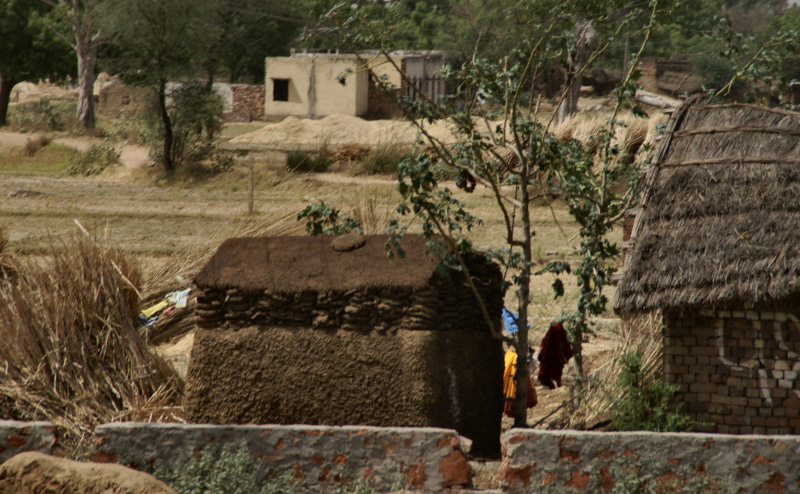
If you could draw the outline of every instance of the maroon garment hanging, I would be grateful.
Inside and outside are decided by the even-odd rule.
[[[572,350],[561,322],[558,322],[549,328],[541,343],[541,349],[539,355],[539,367],[538,380],[544,386],[550,389],[554,389],[561,386],[561,382],[563,367],[573,355]]]

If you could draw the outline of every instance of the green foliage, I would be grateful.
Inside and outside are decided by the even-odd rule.
[[[224,105],[222,98],[199,83],[191,82],[182,85],[172,92],[172,103],[170,111],[173,128],[172,162],[178,166],[188,161],[197,162],[212,155],[214,148],[215,141],[221,130]]]
[[[48,3],[37,0],[0,0],[0,55],[0,77],[11,86],[24,80],[34,80],[46,78],[60,80],[72,72],[73,67],[69,46],[56,36],[37,20],[53,9]],[[0,102],[0,126],[6,125],[8,101],[4,100]]]
[[[621,371],[618,379],[612,411],[612,421],[616,430],[625,431],[645,430],[662,432],[673,431],[686,431],[692,428],[693,422],[680,407],[674,408],[670,407],[670,401],[677,391],[677,387],[647,380],[642,368],[641,353],[625,353],[620,360]]]
[[[157,118],[155,106],[147,110],[137,109],[131,109],[125,110],[116,118],[104,122],[102,127],[105,134],[109,139],[119,141],[125,141],[145,146],[149,146],[157,144],[161,135],[160,130],[160,124]]]
[[[293,151],[288,153],[287,158],[287,169],[291,172],[304,172],[319,173],[326,172],[333,163],[331,156],[325,149],[317,151]]]
[[[11,106],[9,112],[9,120],[14,128],[21,132],[46,131],[64,131],[67,127],[66,122],[70,121],[75,109],[75,102],[71,100],[42,98],[37,101]]]
[[[93,145],[86,151],[76,155],[71,159],[67,172],[72,175],[77,175],[90,176],[99,174],[106,168],[114,165],[118,163],[119,154],[109,143],[104,143],[100,145]]]
[[[692,61],[693,69],[696,74],[702,78],[702,85],[705,90],[713,94],[725,87],[736,74],[735,68],[731,65],[730,60],[726,60],[716,55],[710,54],[705,54],[697,57]]]
[[[220,449],[215,447],[207,448],[200,459],[192,457],[182,469],[172,472],[157,470],[154,475],[166,483],[179,494],[290,494],[302,491],[285,476],[265,481],[259,480],[263,475],[263,466],[258,464],[245,444],[236,445],[229,443]]]
[[[311,235],[315,236],[322,235],[327,236],[354,232],[363,233],[360,222],[359,221],[342,214],[339,210],[326,204],[322,200],[317,203],[309,205],[300,212],[297,217],[298,221],[306,218],[306,231]]]

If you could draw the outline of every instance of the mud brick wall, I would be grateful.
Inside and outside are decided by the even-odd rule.
[[[252,120],[264,120],[265,113],[265,89],[263,85],[232,84],[231,87],[233,94],[233,98],[232,113],[236,115],[247,115]]]
[[[197,329],[188,372],[184,408],[187,421],[194,423],[237,424],[307,424],[436,427],[452,428],[473,441],[472,453],[483,456],[499,457],[502,402],[502,349],[499,342],[486,332],[399,330],[390,333],[341,330],[319,330],[301,327],[273,327],[254,326],[233,331]]]
[[[345,292],[333,291],[307,291],[296,293],[277,293],[273,291],[251,292],[237,288],[218,289],[213,287],[196,287],[197,301],[196,313],[198,328],[232,329],[255,325],[303,326],[319,329],[341,329],[366,331],[394,331],[398,329],[425,330],[463,330],[488,331],[480,310],[462,276],[457,273],[446,277],[433,276],[429,286],[416,290],[397,288],[350,290]],[[493,265],[481,262],[470,263],[470,272],[477,281],[477,287],[491,314],[499,314],[502,308],[500,285],[501,281]]]
[[[6,420],[0,420],[0,464],[18,453],[29,451],[38,451],[47,454],[51,454],[57,442],[56,425],[50,422],[29,422]]]
[[[366,482],[379,493],[402,487],[438,493],[445,488],[468,485],[471,467],[462,453],[458,436],[453,430],[426,428],[320,427],[316,426],[220,426],[169,424],[117,423],[101,425],[94,431],[92,461],[119,463],[136,469],[152,471],[160,469],[174,472],[184,466],[190,457],[200,459],[205,454],[216,454],[223,445],[243,446],[249,450],[262,478],[288,476],[310,491],[322,490],[327,486],[345,485],[357,481]]]
[[[800,434],[800,325],[794,314],[800,314],[800,306],[788,304],[770,304],[740,308],[701,309],[682,313],[665,313],[664,362],[665,381],[680,388],[674,402],[682,404],[699,424],[698,429],[703,431],[739,434]]]
[[[570,431],[537,431],[514,429],[505,433],[502,440],[504,453],[498,476],[507,492],[610,492],[615,489],[620,492],[651,492],[650,488],[657,492],[800,492],[800,436],[739,436],[716,434],[653,433],[645,432],[601,433]]]

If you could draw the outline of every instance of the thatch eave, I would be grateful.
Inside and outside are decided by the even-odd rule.
[[[614,308],[621,312],[731,305],[735,303],[761,303],[789,298],[800,293],[800,139],[800,114],[749,105],[704,104],[688,103],[673,115],[648,177],[632,235],[633,247],[625,263],[614,301]]]

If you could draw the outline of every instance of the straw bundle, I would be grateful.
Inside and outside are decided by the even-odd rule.
[[[40,263],[30,260],[10,259],[17,276],[0,278],[0,355],[6,364],[0,371],[0,394],[13,401],[13,416],[17,418],[50,420],[81,436],[100,423],[122,418],[130,411],[146,403],[175,401],[180,393],[180,383],[170,368],[151,353],[135,328],[141,270],[135,259],[93,238],[81,234],[52,247],[52,259]]]
[[[645,382],[651,382],[661,378],[662,368],[662,322],[661,313],[651,312],[636,315],[622,320],[620,338],[623,343],[602,356],[602,361],[593,363],[591,373],[588,377],[588,386],[580,407],[569,418],[569,427],[581,429],[605,420],[608,416],[612,406],[619,398],[619,390],[617,384],[621,369],[619,363],[623,354],[641,352],[642,372]]]
[[[639,118],[629,113],[617,116],[614,137],[611,144],[617,144],[628,159],[632,159],[647,139],[654,137],[654,133],[649,130],[655,126],[651,122],[663,119],[663,117],[655,117],[651,119]],[[583,143],[593,154],[597,151],[600,144],[599,137],[603,128],[608,126],[608,116],[598,116],[591,118],[576,115],[553,127],[552,132],[558,139],[571,138]]]
[[[175,290],[185,288],[213,255],[218,247],[226,238],[239,237],[293,235],[305,233],[304,225],[297,221],[297,211],[293,208],[286,207],[263,215],[248,217],[243,221],[235,225],[229,234],[222,237],[212,237],[189,253],[183,253],[166,263],[147,280],[142,291],[143,295],[139,309],[147,308],[162,300],[164,295]],[[195,329],[195,322],[193,306],[194,300],[191,296],[188,307],[177,310],[159,320],[157,324],[141,331],[142,335],[150,344],[155,345],[175,340]]]

